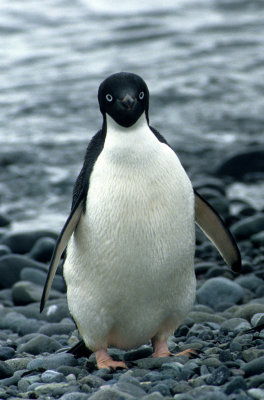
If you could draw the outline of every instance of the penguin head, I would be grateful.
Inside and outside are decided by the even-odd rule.
[[[145,112],[147,121],[148,121],[149,92],[146,84],[142,78],[136,74],[121,72],[112,75],[105,79],[100,85],[98,93],[98,98],[101,111],[104,117],[107,114],[113,118],[115,122],[122,126],[127,128],[135,124],[141,115]]]

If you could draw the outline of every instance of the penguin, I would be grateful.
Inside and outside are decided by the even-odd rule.
[[[171,355],[167,343],[169,337],[181,323],[193,306],[196,288],[194,268],[195,236],[195,221],[215,245],[226,262],[235,271],[240,271],[241,257],[234,238],[218,214],[194,189],[176,154],[164,138],[149,122],[149,92],[145,81],[134,73],[120,72],[107,77],[99,86],[98,98],[103,120],[102,127],[89,142],[82,168],[74,186],[71,212],[58,238],[51,261],[41,301],[40,312],[44,308],[61,255],[66,250],[63,272],[67,288],[67,299],[70,312],[77,326],[83,341],[79,346],[84,346],[95,353],[97,368],[127,368],[126,363],[119,361],[114,361],[107,352],[109,346],[125,349],[131,349],[147,343],[151,340],[153,347],[153,357],[165,357]]]

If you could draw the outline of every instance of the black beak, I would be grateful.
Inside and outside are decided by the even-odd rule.
[[[127,94],[126,95],[121,101],[121,103],[125,109],[126,108],[128,110],[134,109],[133,108],[136,102],[136,99]]]

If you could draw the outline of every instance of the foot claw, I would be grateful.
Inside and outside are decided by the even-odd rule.
[[[175,356],[176,357],[184,355],[185,356],[190,357],[188,358],[196,357],[198,354],[196,350],[189,348],[191,349],[182,350],[184,351],[174,354],[170,353],[171,356]]]
[[[120,361],[115,361],[111,359],[108,359],[104,361],[99,361],[97,364],[97,368],[100,369],[107,369],[111,370],[122,369],[126,369],[128,368],[124,362]]]

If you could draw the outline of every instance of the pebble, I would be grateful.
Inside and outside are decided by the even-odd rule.
[[[249,400],[263,398],[264,378],[264,332],[247,333],[248,329],[263,323],[264,319],[263,249],[263,229],[259,231],[264,214],[244,202],[235,215],[229,216],[229,204],[225,194],[226,185],[221,180],[214,178],[208,180],[203,178],[200,183],[203,192],[225,216],[236,232],[242,253],[243,267],[240,275],[234,274],[224,264],[211,244],[199,232],[195,268],[197,279],[197,300],[192,310],[169,341],[169,348],[175,353],[188,348],[196,349],[197,354],[192,360],[184,356],[159,359],[151,357],[153,350],[149,343],[136,349],[125,351],[111,348],[108,352],[118,359],[125,359],[130,369],[123,371],[96,370],[95,357],[77,359],[64,351],[78,338],[75,325],[70,316],[67,305],[61,264],[55,277],[50,297],[41,315],[39,311],[39,302],[46,277],[47,265],[54,247],[56,235],[47,231],[26,232],[19,234],[8,231],[8,224],[0,239],[0,399],[37,398],[68,400],[100,399],[125,400],[168,400],[172,398],[180,400]]]
[[[43,334],[40,334],[18,347],[18,351],[21,353],[25,352],[33,355],[37,355],[46,352],[51,353],[55,352],[61,348],[62,348],[62,345],[57,341]]]
[[[207,280],[204,284],[197,292],[197,301],[202,304],[206,305],[216,310],[219,305],[224,302],[225,303],[236,304],[242,301],[244,292],[240,285],[228,279],[221,277],[216,278],[212,278]]]

